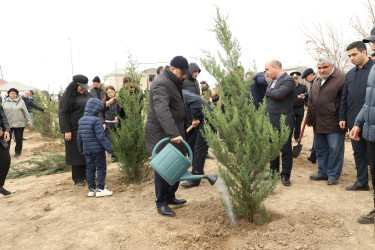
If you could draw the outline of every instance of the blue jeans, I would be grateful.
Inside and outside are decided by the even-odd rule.
[[[86,176],[89,189],[93,189],[94,190],[97,188],[102,190],[105,188],[106,168],[106,158],[105,151],[102,152],[97,154],[85,154],[86,164]],[[97,177],[95,182],[95,174],[97,171]]]
[[[338,180],[340,176],[342,171],[344,155],[345,145],[345,134],[332,134],[314,133],[314,142],[315,148],[318,164],[318,175],[324,177],[328,177],[329,179],[333,179]]]
[[[367,141],[363,139],[362,135],[362,131],[361,131],[358,136],[360,137],[360,141],[351,140],[352,148],[354,153],[353,154],[354,156],[357,173],[357,180],[362,184],[368,184],[368,168],[367,147]]]

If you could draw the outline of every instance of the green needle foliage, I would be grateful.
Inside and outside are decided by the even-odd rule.
[[[218,8],[212,31],[216,34],[216,38],[222,49],[222,53],[218,52],[218,59],[208,51],[203,50],[205,57],[200,59],[203,66],[218,82],[218,93],[220,97],[220,102],[211,113],[205,110],[205,114],[216,129],[218,133],[216,134],[211,131],[208,125],[205,126],[205,137],[219,164],[219,173],[227,186],[234,213],[237,218],[247,218],[250,222],[259,221],[256,216],[265,217],[265,210],[263,202],[276,186],[277,180],[277,174],[265,181],[264,178],[269,170],[268,163],[279,155],[283,144],[288,140],[289,128],[284,124],[285,116],[281,120],[281,128],[280,132],[272,126],[266,111],[266,105],[260,105],[258,111],[252,103],[252,97],[247,98],[249,91],[249,84],[242,81],[243,69],[239,61],[241,49],[237,39],[233,37],[227,23],[228,17],[224,17]],[[225,108],[223,113],[221,105]]]
[[[131,79],[126,88],[124,87],[119,91],[116,98],[120,107],[124,110],[125,118],[120,118],[120,122],[121,126],[113,133],[111,133],[111,142],[114,149],[116,158],[118,162],[120,169],[124,175],[126,180],[129,182],[138,184],[142,182],[145,172],[148,167],[149,156],[146,151],[145,140],[145,114],[147,114],[147,96],[142,96],[142,91],[140,91],[140,80],[142,75],[137,70],[136,63],[129,55],[129,62],[125,72]]]
[[[34,122],[35,130],[43,136],[53,138],[57,138],[61,137],[61,133],[59,132],[58,111],[58,101],[48,99],[43,93],[38,92],[35,96],[35,102],[46,111],[44,112],[39,111],[34,109]]]
[[[55,174],[60,173],[67,172],[71,170],[70,166],[67,166],[65,162],[65,158],[64,154],[53,152],[48,150],[44,150],[43,149],[44,153],[37,153],[38,158],[32,158],[28,160],[19,163],[11,166],[8,174],[8,178],[20,178],[33,175],[38,176]]]

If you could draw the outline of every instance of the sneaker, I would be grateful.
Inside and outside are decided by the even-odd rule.
[[[95,196],[95,195],[97,191],[97,189],[89,189],[88,196],[88,197],[92,197]]]
[[[0,194],[1,194],[5,197],[7,197],[11,196],[12,193],[9,191],[3,188],[0,192]]]
[[[369,214],[362,216],[357,219],[357,222],[361,224],[372,224],[374,223],[375,213],[375,208],[374,210],[369,213]]]
[[[206,155],[206,159],[215,159],[215,157],[207,153]]]
[[[85,186],[85,184],[82,180],[81,182],[75,182],[75,184],[73,185],[80,186]]]
[[[99,197],[110,196],[114,193],[113,192],[108,190],[105,188],[103,190],[99,189],[97,189],[96,193],[96,197]]]

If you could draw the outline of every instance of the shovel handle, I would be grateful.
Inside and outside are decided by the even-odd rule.
[[[186,131],[186,133],[189,133],[194,127],[192,124]]]
[[[304,121],[301,133],[299,139],[298,143],[300,143],[305,129],[307,117],[307,116],[306,114]]]

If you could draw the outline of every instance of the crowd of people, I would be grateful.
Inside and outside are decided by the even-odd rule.
[[[366,43],[371,43],[371,50],[375,51],[375,26],[370,36],[360,41],[355,41],[347,46],[346,51],[354,67],[345,73],[336,66],[332,58],[323,57],[316,61],[317,74],[311,67],[302,72],[295,71],[289,74],[285,72],[279,59],[266,62],[264,71],[252,75],[248,73],[244,74],[243,81],[248,82],[251,76],[253,80],[248,93],[249,105],[254,105],[258,109],[260,104],[265,101],[267,113],[275,129],[281,131],[280,118],[285,115],[285,123],[290,129],[288,139],[281,149],[281,155],[270,161],[270,172],[264,179],[280,176],[283,186],[291,186],[291,176],[293,165],[292,138],[298,143],[301,138],[301,125],[305,116],[306,125],[312,127],[314,132],[314,142],[308,160],[314,163],[318,162],[317,173],[310,176],[312,181],[327,181],[327,185],[337,185],[342,171],[344,156],[345,134],[349,131],[354,155],[357,179],[354,184],[346,188],[347,191],[368,191],[368,165],[372,176],[372,184],[375,185],[375,102],[372,98],[375,94],[375,62],[367,53]],[[86,75],[75,75],[59,100],[59,118],[60,132],[64,134],[66,164],[72,166],[72,180],[76,186],[85,186],[85,180],[89,189],[88,196],[102,197],[112,195],[105,185],[106,171],[106,151],[111,157],[112,162],[117,161],[110,140],[110,135],[119,125],[119,117],[125,118],[124,110],[117,103],[116,92],[113,86],[104,87],[97,75],[93,80],[91,90]],[[201,71],[197,63],[189,63],[184,56],[175,56],[168,66],[158,68],[156,77],[149,91],[149,106],[145,132],[146,151],[151,154],[156,144],[165,137],[169,137],[171,142],[181,153],[186,154],[186,148],[179,142],[186,139],[193,152],[192,175],[204,175],[205,160],[215,158],[208,154],[208,145],[202,134],[203,125],[206,121],[202,107],[212,110],[211,105],[220,100],[220,96],[212,92],[207,82],[196,80]],[[19,90],[11,88],[0,107],[0,192],[4,197],[12,194],[3,187],[9,169],[10,161],[9,149],[13,133],[16,141],[15,158],[22,153],[23,132],[26,124],[33,126],[33,109],[44,111],[30,99],[30,91],[25,92],[23,97],[19,97]],[[175,194],[180,184],[169,185],[156,171],[154,177],[157,212],[164,216],[175,216],[175,212],[168,206],[185,204],[186,200],[176,198]],[[374,223],[375,209],[368,214],[358,218],[359,223]],[[132,79],[126,76],[123,80],[123,87],[130,91],[139,91],[131,84]],[[181,184],[185,189],[200,186],[200,180],[189,180]],[[302,83],[301,78],[311,84],[310,90]],[[185,131],[189,126],[193,127],[189,132]]]

